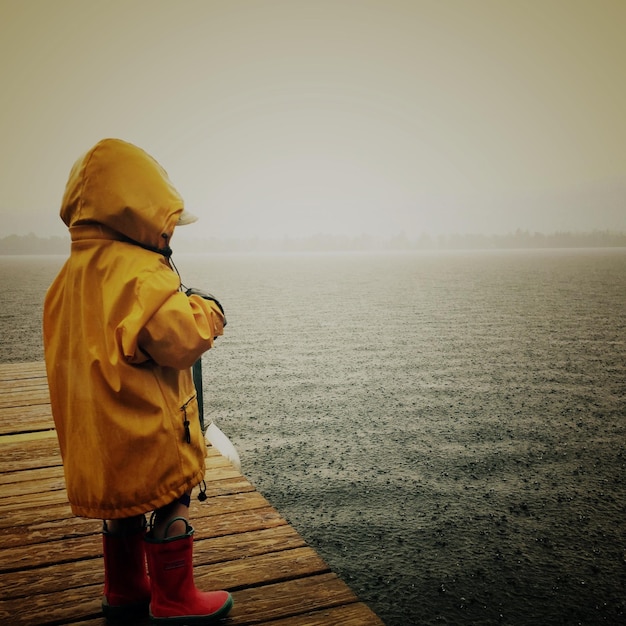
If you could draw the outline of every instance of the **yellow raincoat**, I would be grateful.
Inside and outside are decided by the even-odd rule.
[[[74,515],[105,519],[129,517],[165,506],[198,484],[204,478],[206,449],[199,422],[197,402],[190,367],[223,331],[224,316],[214,302],[180,292],[180,279],[169,265],[169,242],[183,209],[183,201],[158,163],[138,147],[116,139],[104,139],[73,165],[63,198],[61,216],[71,232],[71,255],[46,294],[44,309],[44,347],[52,410],[63,460],[68,496]]]

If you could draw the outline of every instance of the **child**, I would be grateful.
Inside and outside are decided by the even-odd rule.
[[[47,293],[44,306],[44,348],[52,411],[61,450],[69,502],[74,515],[102,519],[105,578],[103,610],[108,617],[122,617],[149,608],[153,622],[207,624],[228,614],[233,600],[226,591],[202,592],[195,588],[192,567],[193,530],[187,521],[191,490],[204,479],[206,450],[191,371],[192,365],[223,332],[225,317],[218,301],[182,293],[178,274],[171,268],[169,246],[175,227],[195,221],[159,164],[140,148],[117,139],[103,139],[74,164],[67,184],[60,213],[71,234],[71,254]],[[155,511],[148,533],[144,513]]]

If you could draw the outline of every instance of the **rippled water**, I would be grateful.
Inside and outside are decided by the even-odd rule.
[[[626,249],[407,254],[247,255],[175,256],[185,284],[211,290],[223,301],[228,317],[227,335],[204,358],[206,411],[239,447],[244,472],[389,626],[428,624],[615,624],[625,622],[626,546],[624,466],[626,457]],[[64,259],[58,257],[0,257],[2,361],[41,360],[40,329],[42,295]]]

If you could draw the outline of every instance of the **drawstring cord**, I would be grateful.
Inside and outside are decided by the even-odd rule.
[[[183,423],[185,431],[185,439],[188,444],[192,443],[191,442],[190,425],[187,414],[187,406],[197,397],[194,395],[182,406],[180,410],[184,413],[184,419]]]
[[[200,484],[199,487],[200,490],[197,497],[200,502],[202,502],[206,501],[208,497],[206,493],[207,487],[205,480],[203,479]]]
[[[170,265],[170,266],[175,272],[178,276],[179,280],[179,291],[186,291],[188,288],[183,284],[181,275],[175,263],[174,262],[173,258],[170,253],[170,255],[167,260]]]
[[[151,246],[147,244],[143,244],[139,242],[133,242],[143,248],[162,255],[167,261],[170,266],[179,277],[179,290],[184,291],[186,288],[182,282],[182,279],[179,271],[174,262],[172,257],[173,251],[169,244],[170,236],[166,233],[162,233],[161,236],[165,242],[165,248],[159,248],[155,246]]]

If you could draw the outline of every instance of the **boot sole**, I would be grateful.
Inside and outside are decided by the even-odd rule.
[[[113,606],[108,604],[105,598],[102,602],[102,611],[105,618],[115,620],[124,621],[144,615],[148,615],[149,609],[149,601],[123,605]]]
[[[161,617],[155,617],[150,612],[150,619],[153,624],[168,624],[173,625],[202,626],[209,625],[214,623],[227,615],[233,606],[233,599],[231,595],[221,608],[209,615],[191,615],[183,616]]]

